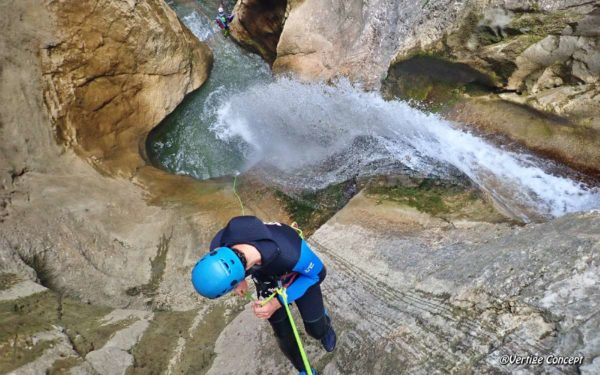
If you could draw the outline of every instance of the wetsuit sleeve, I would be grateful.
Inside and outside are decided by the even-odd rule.
[[[311,286],[319,282],[319,274],[323,268],[323,263],[309,247],[305,241],[302,241],[301,246],[301,251],[299,259],[295,266],[293,267],[293,271],[298,273],[298,275],[292,284],[287,289],[287,295],[288,303],[291,303],[302,296]]]

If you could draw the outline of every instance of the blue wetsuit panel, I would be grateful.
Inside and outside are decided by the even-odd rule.
[[[320,281],[319,274],[323,268],[323,263],[309,247],[305,241],[302,241],[301,246],[300,258],[292,270],[298,273],[297,277],[291,285],[287,289],[287,293],[288,303],[290,303],[301,297],[308,289],[310,287]]]

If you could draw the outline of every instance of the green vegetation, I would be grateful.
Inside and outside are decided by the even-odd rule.
[[[38,332],[52,329],[51,325],[58,321],[58,304],[56,296],[50,292],[43,292],[34,294],[30,296],[11,301],[0,302],[0,343],[8,342],[16,336],[26,337]]]
[[[311,234],[345,205],[354,194],[355,188],[355,181],[347,181],[342,183],[331,185],[321,190],[305,192],[295,195],[287,194],[281,191],[275,192],[277,198],[282,200],[288,213],[298,224],[307,236]]]
[[[473,220],[493,222],[501,222],[507,220],[497,212],[491,203],[484,199],[482,195],[474,188],[431,179],[425,179],[420,182],[410,185],[398,185],[390,186],[373,183],[366,188],[366,195],[379,201],[391,201],[414,208],[424,213],[447,220],[468,218]]]
[[[84,361],[80,358],[76,357],[67,357],[58,360],[53,363],[51,367],[47,371],[47,375],[62,374],[69,374],[71,368],[75,367],[81,364]]]
[[[169,248],[169,244],[173,234],[172,231],[167,237],[166,233],[162,235],[157,246],[157,252],[155,257],[151,261],[151,276],[149,282],[145,284],[127,289],[126,294],[130,296],[135,296],[141,293],[145,296],[152,297],[155,295],[163,276],[166,265],[166,258]]]
[[[234,318],[236,314],[225,314],[225,307],[221,305],[216,305],[207,312],[198,326],[190,330],[199,311],[195,310],[179,312],[156,312],[153,320],[137,345],[133,348],[132,353],[135,359],[134,365],[126,373],[130,375],[137,374],[159,374],[166,373],[169,363],[178,344],[180,338],[186,339],[186,344],[181,357],[181,362],[173,369],[173,373],[196,374],[205,373],[211,365],[215,355],[214,350],[214,345],[219,335],[226,325]]]
[[[131,318],[104,325],[100,325],[99,319],[88,322],[91,324],[75,324],[66,330],[66,332],[69,337],[76,352],[83,356],[92,351],[102,348],[115,332],[119,331],[126,328],[139,319],[136,318]]]
[[[177,345],[178,338],[187,335],[187,331],[191,324],[195,314],[194,310],[185,312],[156,312],[153,320],[145,332],[140,341],[132,350],[135,360],[134,366],[128,370],[128,374],[156,374],[165,373],[167,369],[169,360],[173,352]]]
[[[115,332],[131,324],[132,320],[127,320],[105,325],[101,325],[100,319],[112,310],[108,307],[86,304],[50,291],[46,291],[10,301],[0,302],[0,373],[6,373],[40,356],[52,342],[46,341],[32,345],[32,336],[40,332],[55,330],[55,326],[64,327],[64,331],[69,337],[76,351],[82,356],[93,350],[102,347]]]
[[[535,12],[529,13],[524,13],[514,18],[508,26],[511,28],[517,29],[521,32],[540,38],[546,37],[548,35],[556,35],[561,33],[568,25],[581,19],[582,15],[573,12],[565,11],[552,11],[554,12],[542,13]]]
[[[462,193],[460,189],[453,187],[449,188],[438,186],[431,180],[426,179],[417,186],[394,186],[390,187],[384,186],[372,186],[367,189],[367,195],[378,195],[383,199],[399,202],[415,208],[420,211],[428,213],[432,215],[438,215],[450,212],[450,207],[443,196],[455,196]]]
[[[0,343],[0,372],[4,374],[28,363],[42,355],[45,350],[49,348],[54,344],[54,340],[45,341],[41,341],[34,344],[30,338],[26,338],[15,335],[14,340],[10,343]]]
[[[19,278],[16,274],[10,273],[0,273],[0,291],[3,290],[7,290],[19,282]]]
[[[465,64],[450,61],[440,56],[429,54],[415,54],[408,59],[398,62],[389,69],[388,76],[382,84],[382,90],[385,97],[389,99],[395,99],[414,100],[418,102],[428,110],[434,112],[440,112],[452,106],[463,99],[466,95],[475,96],[488,94],[492,90],[494,79]]]

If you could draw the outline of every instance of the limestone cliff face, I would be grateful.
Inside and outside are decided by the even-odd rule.
[[[498,1],[488,4],[474,4],[466,15],[455,23],[452,29],[439,40],[429,44],[422,43],[418,38],[413,38],[412,47],[400,49],[392,65],[401,64],[416,54],[433,55],[454,62],[463,63],[489,76],[497,90],[502,91],[501,98],[567,117],[574,122],[600,129],[599,89],[600,69],[600,8],[586,1],[542,1],[527,3],[503,1]]]
[[[231,33],[236,40],[245,47],[260,54],[265,60],[272,64],[277,56],[277,46],[281,32],[282,32],[287,5],[287,0],[242,0],[237,3],[234,9],[235,18],[231,24]]]
[[[208,48],[199,42],[180,24],[175,15],[162,1],[129,2],[123,1],[40,2],[32,1],[2,2],[0,25],[4,31],[1,42],[0,133],[0,271],[39,281],[54,290],[96,303],[118,306],[143,306],[149,295],[154,299],[161,284],[166,288],[170,305],[194,303],[194,295],[180,286],[187,285],[187,272],[175,271],[187,258],[192,264],[202,241],[208,241],[215,216],[211,220],[147,204],[150,197],[165,192],[197,192],[201,190],[189,179],[173,176],[144,165],[140,152],[146,133],[180,102],[184,94],[197,87],[206,79],[212,58]],[[228,200],[227,196],[213,188],[209,194],[186,194],[189,204],[199,203],[207,209]],[[124,179],[105,178],[71,150],[91,160],[102,171],[130,176],[137,171],[134,181],[144,189]],[[64,144],[57,144],[53,125]],[[166,256],[171,245],[174,252]]]
[[[304,77],[326,79],[342,75],[374,85],[385,75],[388,67],[392,61],[402,59],[419,51],[444,50],[457,59],[466,55],[479,55],[481,67],[493,54],[506,53],[505,60],[515,60],[527,47],[549,35],[564,33],[579,38],[593,38],[597,36],[597,16],[591,14],[586,20],[582,20],[583,15],[593,12],[593,2],[582,0],[536,0],[529,1],[495,0],[491,1],[477,0],[464,1],[444,0],[413,1],[405,0],[348,1],[334,0],[326,1],[306,0],[289,2],[285,22],[277,48],[277,57],[273,68],[279,71],[291,71]],[[575,55],[577,70],[587,77],[582,81],[588,82],[598,69],[594,66],[582,67],[590,60],[581,56],[586,53],[581,51]],[[249,24],[260,21],[248,17],[257,6],[253,2],[241,1],[238,6],[240,23]],[[595,49],[593,40],[582,39],[577,46],[573,45],[561,49],[559,59],[566,60],[566,55],[572,56],[576,49],[585,50]],[[513,41],[509,48],[499,46],[483,51],[477,48],[487,46],[516,35],[523,36]]]
[[[600,305],[598,275],[600,213],[572,215],[551,222],[517,227],[462,218],[457,220],[443,221],[406,206],[362,193],[356,196],[308,240],[328,267],[328,275],[321,287],[338,334],[338,343],[334,354],[327,354],[316,340],[304,340],[311,360],[321,374],[514,374],[597,374],[600,370],[597,341],[600,319],[597,312]],[[253,318],[250,310],[239,315],[220,335],[215,348],[217,355],[209,374],[239,373],[244,371],[283,374],[291,372],[270,334],[270,327]],[[502,364],[504,355],[561,356],[579,357],[577,364],[559,366],[550,364]],[[239,361],[228,360],[233,349]],[[247,339],[257,344],[247,346]]]
[[[308,0],[295,2],[291,5],[279,43],[277,53],[277,58],[273,66],[274,70],[280,72],[290,71],[304,78],[327,79],[338,76],[346,76],[372,86],[378,86],[379,82],[384,76],[390,62],[399,51],[409,45],[414,37],[419,39],[414,42],[426,44],[441,38],[465,12],[465,3],[446,0],[435,1],[387,0],[378,0],[366,2],[358,0],[345,1],[337,0],[324,1]]]
[[[596,174],[600,172],[600,50],[600,7],[586,1],[549,1],[525,2],[496,1],[489,3],[474,3],[469,12],[455,22],[454,26],[440,40],[427,44],[420,43],[417,37],[398,53],[383,84],[384,90],[393,96],[429,101],[458,101],[449,117],[489,133],[500,133],[535,151],[555,158],[578,169]],[[461,83],[448,78],[458,76],[458,67],[471,69],[471,74]]]
[[[213,342],[220,329],[226,324],[220,304],[201,303],[189,282],[189,270],[206,247],[215,230],[240,210],[230,195],[215,184],[200,185],[182,177],[172,176],[147,166],[140,169],[133,181],[105,176],[78,155],[96,157],[101,170],[128,175],[143,162],[137,151],[146,131],[180,101],[184,94],[203,82],[211,59],[206,47],[193,40],[164,3],[157,1],[56,1],[20,0],[0,1],[0,243],[0,373],[34,374],[45,373],[111,374],[138,373],[201,373],[210,362]],[[174,185],[189,209],[183,210],[172,197]],[[159,206],[148,197],[169,196],[169,204]],[[57,144],[53,124],[66,142]]]
[[[85,0],[75,2],[49,1],[48,8],[55,16],[58,33],[43,49],[42,56],[45,94],[44,98],[59,138],[68,146],[107,172],[130,175],[144,163],[140,155],[147,132],[176,107],[185,94],[199,87],[207,78],[212,62],[212,54],[206,45],[200,42],[181,24],[172,10],[162,0],[138,1],[99,1]]]

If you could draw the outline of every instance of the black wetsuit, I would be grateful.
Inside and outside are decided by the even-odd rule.
[[[289,303],[295,302],[301,314],[306,331],[309,335],[317,339],[323,338],[329,328],[329,324],[326,318],[320,284],[326,276],[326,269],[321,261],[300,237],[293,228],[284,224],[276,223],[264,223],[253,216],[240,216],[232,219],[227,226],[218,232],[211,243],[210,250],[223,246],[232,246],[236,244],[248,244],[254,246],[259,252],[261,256],[261,265],[252,267],[246,274],[253,278],[260,296],[265,297],[271,294],[270,289],[276,287],[279,280],[284,285],[288,282],[287,293]],[[282,351],[298,371],[304,370],[299,350],[288,318],[284,308],[279,308],[269,319]]]

